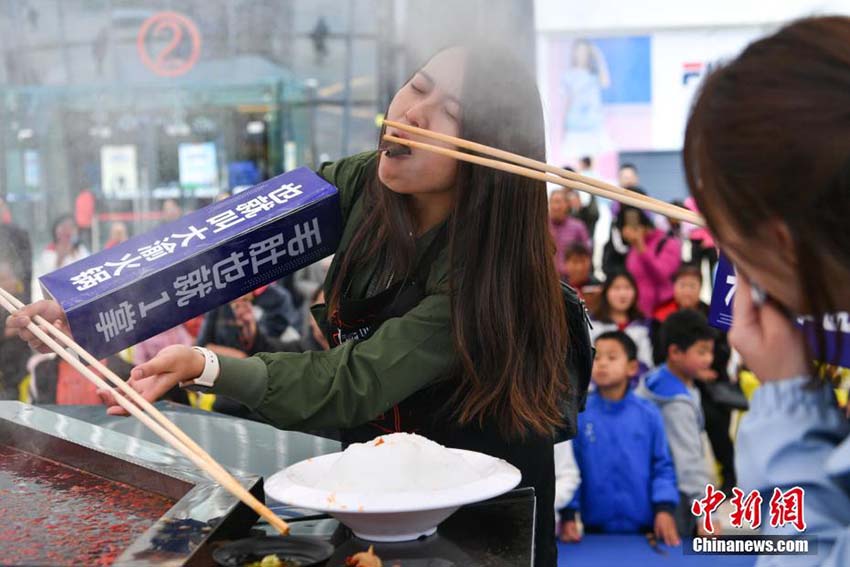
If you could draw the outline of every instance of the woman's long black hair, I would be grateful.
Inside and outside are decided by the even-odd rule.
[[[456,420],[463,425],[493,419],[504,437],[521,437],[529,433],[548,435],[563,422],[559,404],[568,387],[566,368],[567,331],[563,298],[553,258],[554,248],[547,226],[547,191],[544,183],[459,161],[456,180],[454,208],[448,222],[452,335],[458,362],[448,378],[457,384],[451,402]],[[534,76],[510,55],[487,47],[463,47],[466,63],[461,97],[462,113],[461,137],[545,161],[543,112]],[[328,301],[331,313],[339,300],[347,272],[381,252],[395,273],[410,274],[416,245],[408,236],[414,229],[406,197],[384,187],[374,171],[367,195],[370,205],[337,275]]]

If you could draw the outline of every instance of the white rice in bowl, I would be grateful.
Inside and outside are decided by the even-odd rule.
[[[315,481],[314,488],[335,492],[345,492],[369,494],[441,490],[458,486],[479,480],[486,475],[486,471],[477,471],[460,455],[435,442],[415,434],[395,433],[379,437],[367,443],[352,444],[342,453],[327,475]]]

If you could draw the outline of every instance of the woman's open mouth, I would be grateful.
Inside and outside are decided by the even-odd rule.
[[[409,155],[413,152],[410,147],[392,141],[382,140],[378,150],[382,151],[388,157],[392,158]],[[385,134],[400,138],[408,139],[408,136],[404,132],[391,131],[387,130]]]
[[[383,152],[386,157],[394,158],[396,157],[410,155],[412,150],[408,147],[394,142],[384,142],[378,149]]]

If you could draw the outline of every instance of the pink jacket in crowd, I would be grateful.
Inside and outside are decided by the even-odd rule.
[[[636,280],[638,288],[638,306],[646,317],[652,317],[655,308],[673,298],[673,285],[671,278],[681,265],[681,243],[676,237],[667,237],[663,230],[656,229],[647,233],[645,250],[640,254],[634,246],[629,250],[626,260],[626,267]]]

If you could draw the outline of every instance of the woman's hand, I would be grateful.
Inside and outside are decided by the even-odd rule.
[[[30,347],[39,352],[46,353],[52,352],[50,348],[45,345],[27,328],[28,324],[32,323],[34,318],[39,315],[53,324],[67,335],[71,337],[66,317],[61,307],[55,300],[41,300],[24,307],[15,314],[8,317],[6,324],[5,335],[8,337],[17,336],[28,343]]]
[[[740,352],[749,369],[763,382],[809,375],[812,370],[812,365],[807,359],[803,333],[787,316],[769,302],[759,307],[753,303],[750,282],[739,272],[737,276],[737,288],[734,299],[733,310],[733,324],[728,336],[730,344]]]
[[[204,370],[205,360],[203,355],[190,347],[181,345],[173,345],[163,349],[155,358],[132,369],[128,384],[148,401],[153,403],[174,387],[183,382],[197,378]],[[118,404],[110,392],[105,390],[98,390],[98,393],[105,405],[109,406],[107,413],[111,415],[130,415],[127,411]]]

